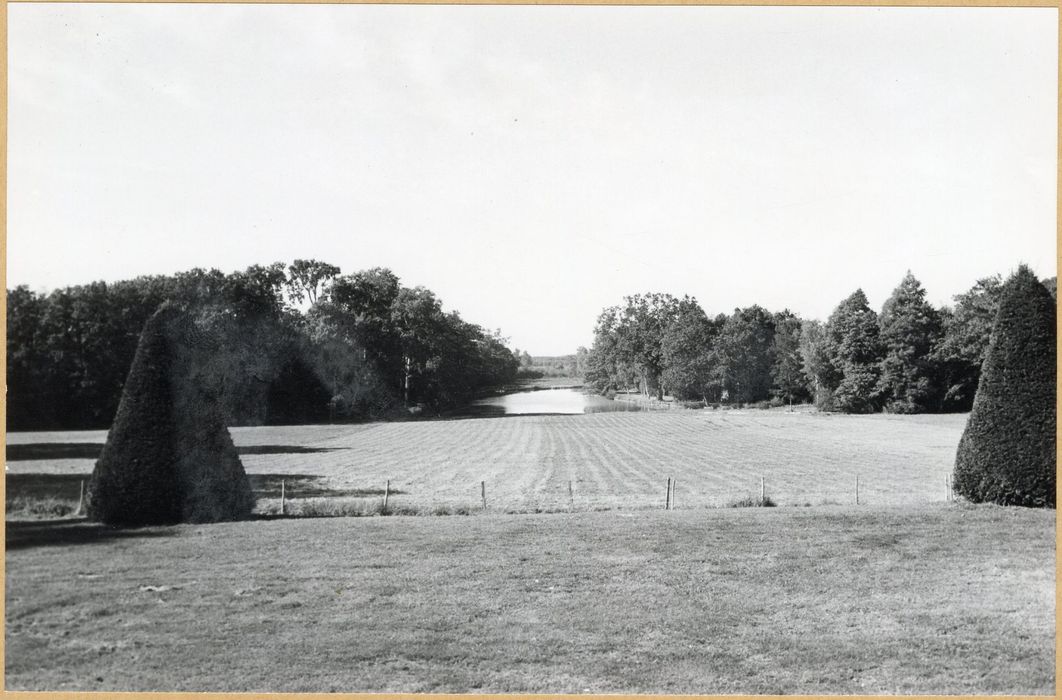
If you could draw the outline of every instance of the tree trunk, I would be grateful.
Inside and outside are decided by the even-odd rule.
[[[409,405],[409,399],[411,376],[411,361],[408,355],[405,358],[404,388],[404,404],[408,409]]]

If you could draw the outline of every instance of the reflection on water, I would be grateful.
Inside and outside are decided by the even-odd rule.
[[[585,394],[575,389],[552,389],[544,390],[518,392],[476,401],[471,408],[473,413],[491,415],[546,414],[575,414],[638,410],[638,406],[630,403],[613,401],[597,395]]]

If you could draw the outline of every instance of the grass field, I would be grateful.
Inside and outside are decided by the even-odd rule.
[[[413,517],[271,520],[215,525],[112,531],[77,521],[7,523],[6,688],[12,690],[109,690],[763,693],[1032,693],[1054,694],[1054,511],[939,505],[615,512],[434,518]]]
[[[950,472],[966,415],[912,416],[848,416],[778,411],[679,411],[558,416],[521,416],[327,426],[236,428],[231,430],[248,474],[321,478],[315,483],[338,490],[372,492],[383,489],[386,480],[403,493],[395,498],[395,505],[480,507],[480,482],[485,480],[489,507],[507,511],[556,510],[626,509],[663,507],[668,476],[676,479],[676,504],[679,509],[723,505],[750,494],[758,495],[762,476],[769,496],[780,505],[854,504],[856,476],[860,481],[860,502],[869,505],[923,504],[945,500],[945,478]],[[60,433],[16,433],[8,436],[9,449],[36,450],[36,460],[8,459],[9,475],[89,475],[94,461],[82,447],[105,442],[105,431]],[[78,480],[64,480],[67,497],[77,499]]]

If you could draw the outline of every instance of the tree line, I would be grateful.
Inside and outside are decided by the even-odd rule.
[[[757,305],[736,309],[729,315],[708,316],[694,297],[652,293],[624,297],[624,304],[604,309],[595,324],[594,341],[587,358],[586,384],[604,395],[635,385],[647,396],[669,394],[680,400],[733,404],[814,402],[820,409],[854,413],[885,411],[900,413],[968,411],[972,405],[1003,286],[1000,275],[979,279],[969,290],[954,297],[954,306],[932,307],[920,282],[908,271],[879,312],[871,308],[861,288],[842,301],[825,322],[802,318],[788,310],[773,313]],[[1041,282],[1055,297],[1055,277]]]
[[[8,430],[105,428],[111,425],[144,323],[165,301],[178,306],[193,318],[196,332],[187,342],[203,345],[196,377],[213,387],[230,424],[279,424],[383,416],[417,406],[435,412],[463,403],[491,387],[513,381],[520,363],[499,334],[464,320],[457,311],[444,311],[439,297],[425,287],[405,287],[391,270],[378,267],[344,275],[338,266],[315,260],[297,260],[290,264],[255,265],[232,273],[198,268],[168,276],[143,276],[113,283],[97,282],[38,293],[23,285],[7,291]]]

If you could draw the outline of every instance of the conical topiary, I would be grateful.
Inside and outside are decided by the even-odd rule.
[[[1032,272],[1023,265],[1004,285],[971,414],[958,448],[954,474],[954,490],[973,502],[992,502],[1006,505],[1055,506],[1056,352],[1056,310],[1054,301]]]
[[[255,503],[250,485],[214,399],[195,383],[195,366],[204,354],[195,326],[178,308],[165,304],[145,325],[105,447],[94,469],[89,488],[88,514],[91,519],[114,525],[140,525],[231,520],[248,516]]]

